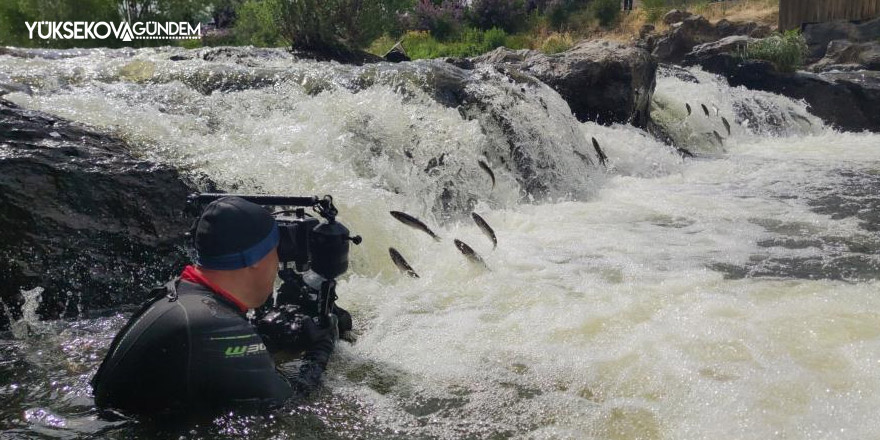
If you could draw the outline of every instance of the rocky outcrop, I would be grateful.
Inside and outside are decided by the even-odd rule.
[[[871,70],[880,70],[880,41],[874,41],[862,43],[853,42],[848,40],[834,40],[829,43],[824,58],[818,62],[809,67],[810,71],[817,72],[840,71]]]
[[[745,36],[755,38],[762,38],[767,36],[772,32],[769,27],[752,22],[731,22],[723,19],[714,24],[701,16],[687,16],[682,21],[671,25],[671,30],[664,35],[654,37],[651,46],[653,55],[657,57],[660,62],[669,63],[679,63],[683,61],[686,55],[699,45],[713,42],[731,36]]]
[[[557,91],[568,103],[574,115],[581,121],[594,121],[602,124],[629,123],[639,127],[645,127],[649,118],[648,110],[655,86],[657,63],[644,49],[613,42],[593,40],[580,43],[569,50],[558,54],[548,55],[536,51],[524,50],[516,51],[500,48],[464,63],[460,61],[452,61],[460,67],[482,63],[487,63],[503,69],[515,69],[533,76]]]
[[[690,66],[699,64],[703,69],[714,73],[721,74],[734,68],[740,61],[740,57],[735,55],[744,51],[747,45],[757,40],[747,36],[730,36],[716,41],[699,45],[684,57],[684,64]]]
[[[690,17],[694,15],[691,12],[674,9],[665,14],[663,18],[663,23],[667,25],[672,25],[681,22]]]
[[[184,214],[186,197],[192,190],[175,169],[133,157],[125,142],[82,125],[38,112],[26,110],[0,98],[0,297],[15,319],[19,318],[22,290],[44,288],[39,313],[46,319],[127,303],[139,303],[145,298],[145,289],[169,277],[185,261],[183,236],[193,219]],[[0,328],[9,323],[6,314],[0,313]]]
[[[880,133],[880,72],[872,71],[825,73],[818,74],[805,72],[783,73],[776,71],[771,63],[762,61],[750,61],[740,63],[724,73],[731,86],[743,86],[751,89],[767,91],[806,101],[809,105],[812,114],[821,118],[827,123],[844,130],[855,131],[870,130]]]
[[[411,61],[410,57],[407,54],[401,42],[397,42],[383,57],[383,59],[390,62],[396,63],[408,61]]]
[[[846,40],[854,43],[873,42],[880,40],[880,18],[872,20],[861,24],[854,23],[847,21],[836,21],[830,22],[809,24],[805,26],[803,33],[804,38],[808,46],[809,58],[812,62],[819,60],[825,56],[831,42],[838,40]]]

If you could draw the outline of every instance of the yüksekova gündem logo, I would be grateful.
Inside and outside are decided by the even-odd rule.
[[[37,22],[25,22],[30,39],[57,40],[85,40],[95,39],[99,40],[114,38],[128,42],[135,40],[161,39],[200,39],[200,23],[194,26],[186,22],[121,22],[117,23],[105,22],[66,21],[62,22],[48,21],[39,21]]]

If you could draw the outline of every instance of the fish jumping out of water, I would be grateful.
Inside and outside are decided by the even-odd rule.
[[[795,119],[801,120],[806,122],[811,126],[812,126],[812,122],[807,118],[796,113],[791,113],[791,116]]]
[[[589,164],[592,164],[592,162],[587,156],[580,152],[576,150],[573,150],[574,154],[575,154],[585,162]]]
[[[497,248],[497,238],[495,232],[481,216],[475,212],[472,212],[472,217],[475,222],[481,230],[493,243],[493,249]]]
[[[485,171],[489,176],[492,182],[492,189],[494,189],[496,184],[496,179],[494,174],[488,164],[481,160],[479,160],[478,163],[481,169]]]
[[[434,233],[431,229],[418,219],[408,214],[402,212],[396,211],[390,211],[390,214],[396,219],[406,225],[418,230],[425,232],[437,241],[441,241],[440,237]]]
[[[718,116],[719,114],[719,108],[713,104],[712,103],[712,108],[715,116]]]
[[[602,166],[607,168],[607,157],[601,149],[598,142],[595,137],[592,137],[592,143],[597,154],[599,158],[599,160],[602,165]]]
[[[390,246],[389,253],[391,258],[394,263],[402,272],[411,277],[415,278],[419,278],[419,276],[398,251],[394,248]]]
[[[695,156],[693,153],[686,149],[682,147],[676,147],[676,151],[683,157],[694,158]]]
[[[702,110],[704,111],[705,115],[705,116],[709,117],[710,115],[708,108],[703,104],[701,103]]]
[[[715,138],[719,143],[719,144],[723,146],[723,139],[719,133],[715,130],[712,131],[714,132],[712,132]]]
[[[689,117],[692,113],[692,110],[690,105],[688,104],[690,103],[686,103],[686,107],[688,115]]]
[[[726,118],[722,116],[721,118],[724,125],[727,131],[729,137],[731,134],[731,127],[729,123]]]
[[[482,258],[468,245],[460,240],[456,239],[455,238],[454,243],[456,247],[470,262],[481,265],[488,270],[488,267]]]

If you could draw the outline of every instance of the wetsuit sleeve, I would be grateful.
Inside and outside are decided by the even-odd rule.
[[[335,345],[331,331],[323,330],[313,336],[313,341],[310,347],[305,353],[303,357],[303,362],[299,369],[297,376],[289,378],[293,387],[294,396],[300,399],[306,397],[317,389],[320,385],[322,375],[325,370]]]

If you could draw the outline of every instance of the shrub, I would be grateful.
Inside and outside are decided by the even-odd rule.
[[[522,0],[471,0],[469,11],[469,21],[478,28],[486,30],[497,27],[508,32],[513,32],[522,28],[526,21],[527,16],[526,9],[526,3]]]
[[[641,5],[646,13],[646,21],[653,24],[666,14],[670,9],[665,0],[642,0]]]
[[[482,39],[483,45],[486,51],[490,51],[496,49],[496,48],[505,46],[507,38],[507,33],[502,29],[497,28],[493,28],[486,31],[485,32]]]
[[[325,51],[333,51],[341,49],[359,49],[367,46],[394,22],[393,17],[397,11],[388,6],[394,3],[387,0],[280,0],[281,35],[292,43],[293,48],[306,50]]]
[[[466,6],[465,0],[444,0],[442,3],[436,4],[431,0],[419,0],[416,4],[410,17],[410,22],[406,24],[409,29],[425,31],[429,31],[433,37],[438,38],[442,40],[450,38],[459,32],[460,25],[464,17],[465,6]]]
[[[784,72],[792,72],[803,66],[804,60],[807,50],[807,46],[803,36],[796,30],[791,30],[781,34],[777,34],[748,45],[742,53],[742,57],[746,59],[765,60],[773,63],[778,70]]]
[[[602,27],[607,27],[615,23],[620,15],[621,7],[619,0],[594,0],[592,6],[594,15]]]
[[[237,43],[262,47],[271,47],[286,45],[280,31],[280,24],[277,18],[280,14],[281,3],[277,0],[248,0],[236,9],[236,19],[233,31]]]

